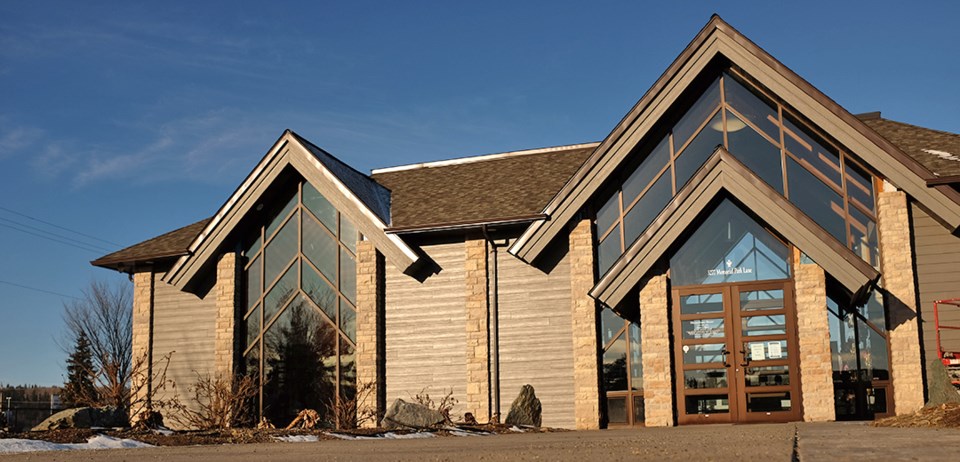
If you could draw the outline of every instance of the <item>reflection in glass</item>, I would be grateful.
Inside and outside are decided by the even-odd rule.
[[[694,344],[684,345],[683,350],[683,364],[723,363],[724,359],[725,344],[719,343],[714,344]]]
[[[789,368],[785,365],[780,366],[772,366],[750,367],[745,368],[745,383],[747,387],[774,386],[784,386],[790,384]]]
[[[604,389],[607,391],[624,391],[628,390],[627,374],[626,360],[627,361],[625,334],[621,334],[603,354],[603,369]]]
[[[341,300],[340,307],[340,326],[346,336],[352,341],[356,341],[356,313],[353,307],[345,300]]]
[[[634,423],[641,423],[645,421],[644,412],[644,404],[642,396],[634,396],[633,401],[633,405]]]
[[[728,105],[760,129],[773,140],[780,140],[779,125],[777,112],[773,103],[749,90],[728,74],[725,74],[724,85],[724,96]],[[728,136],[732,136],[735,132],[728,122]]]
[[[827,302],[832,358],[835,401],[835,410],[838,420],[863,419],[873,418],[875,413],[887,413],[886,399],[890,376],[887,340],[882,331],[884,326],[882,297],[877,290],[873,292],[864,307],[846,307],[828,294]],[[871,317],[878,319],[878,331],[865,321]]]
[[[304,183],[303,189],[304,197],[303,201],[308,210],[314,214],[331,233],[336,233],[336,210],[329,201],[318,192],[313,186],[308,183]]]
[[[259,255],[249,267],[246,273],[247,301],[246,308],[248,309],[259,300],[262,291],[261,268],[261,258]]]
[[[748,412],[768,412],[789,411],[792,406],[790,392],[769,392],[767,393],[748,393],[746,396],[746,407]]]
[[[843,244],[846,240],[846,227],[844,217],[842,197],[836,192],[793,160],[787,158],[787,170],[789,190],[795,193],[790,194],[790,201]]]
[[[872,176],[863,169],[852,162],[846,162],[845,166],[847,193],[850,200],[860,205],[870,212],[874,212],[874,198],[872,180]]]
[[[346,216],[341,215],[341,225],[340,240],[352,253],[356,254],[356,245],[358,237],[358,232],[356,227],[353,222],[346,218]]]
[[[244,322],[244,330],[246,333],[246,345],[252,345],[260,333],[260,318],[259,305],[247,317]]]
[[[618,423],[623,424],[628,423],[627,418],[626,397],[611,397],[607,396],[607,411],[608,421],[611,423]]]
[[[781,194],[783,194],[783,178],[780,148],[772,144],[751,127],[745,124],[731,112],[727,114],[729,151],[733,154],[762,179]],[[743,128],[734,132],[729,129],[734,124],[740,124]]]
[[[620,317],[609,308],[605,306],[601,313],[601,334],[602,344],[605,345],[615,338],[613,337],[619,334],[624,327],[625,323],[623,318]]]
[[[296,191],[294,192],[282,209],[272,218],[266,228],[266,239],[269,240],[273,235],[276,230],[284,221],[297,204],[298,199]]]
[[[624,218],[624,242],[627,247],[646,230],[667,204],[672,197],[671,180],[669,172],[665,172],[651,187],[635,205],[626,214]]]
[[[624,182],[622,187],[624,208],[629,206],[651,182],[656,176],[668,163],[670,154],[669,145],[669,139],[665,136],[660,142]],[[665,174],[669,178],[669,170]],[[609,229],[607,225],[603,230]]]
[[[713,118],[678,156],[675,161],[675,167],[677,191],[679,192],[696,171],[700,168],[709,156],[715,151],[717,146],[723,145],[723,132],[714,127],[722,127],[722,115],[718,112]]]
[[[687,339],[696,339],[719,338],[725,337],[724,322],[724,318],[717,318],[713,319],[700,319],[681,321],[682,338]]]
[[[643,389],[643,374],[640,337],[640,330],[638,324],[630,323],[628,330],[629,335],[630,357],[629,366],[630,364],[630,389],[636,391]]]
[[[353,256],[348,253],[345,249],[340,249],[340,272],[341,276],[340,285],[340,291],[346,298],[352,302],[356,302],[356,264]]]
[[[324,230],[316,220],[309,216],[304,219],[303,234],[303,252],[307,257],[324,275],[327,279],[335,284],[337,280],[336,275],[336,261],[338,249],[337,243],[331,235]]]
[[[791,116],[784,113],[784,140],[787,150],[798,158],[807,166],[820,173],[830,181],[835,188],[841,189],[841,180],[839,153],[817,136],[810,134],[805,128],[801,129]]]
[[[745,317],[741,318],[743,335],[748,336],[775,335],[786,334],[786,319],[784,314],[778,315],[761,315]]]
[[[293,265],[267,294],[264,301],[264,322],[268,323],[281,308],[296,294],[297,288],[297,265]]]
[[[607,271],[619,257],[621,253],[621,238],[619,232],[619,224],[613,230],[599,245],[598,254],[598,266],[601,275],[607,272]]]
[[[303,262],[302,288],[306,293],[326,314],[331,321],[335,322],[336,318],[337,292],[324,280],[320,276],[307,262]]]
[[[298,219],[295,214],[276,235],[274,239],[268,243],[265,249],[265,266],[264,271],[266,286],[269,286],[276,278],[287,266],[296,255],[298,250]]]
[[[874,221],[854,207],[849,207],[850,217],[850,249],[868,263],[876,268],[879,268],[879,252],[877,231],[877,227]]]
[[[888,353],[886,339],[881,335],[868,326],[861,319],[857,318],[859,341],[860,366],[864,374],[865,380],[890,380]]]
[[[673,129],[674,143],[675,149],[679,150],[683,146],[710,115],[715,111],[720,104],[720,99],[719,78],[710,85],[710,86],[676,124]]]
[[[685,396],[685,411],[687,415],[698,414],[706,414],[729,413],[729,400],[725,393],[720,395],[703,395]]]
[[[771,290],[745,291],[740,292],[740,311],[775,310],[783,309],[784,305],[784,293],[783,289]]]
[[[613,224],[619,220],[620,214],[620,197],[618,193],[616,193],[596,212],[596,224],[597,230],[601,235],[607,231]]]
[[[720,293],[713,293],[709,294],[697,294],[680,296],[680,304],[681,314],[700,314],[721,313],[724,311],[723,298]]]
[[[670,259],[671,279],[675,286],[781,279],[790,277],[789,252],[787,246],[767,231],[729,199],[724,199]]]
[[[727,387],[727,373],[726,369],[702,369],[698,370],[684,370],[684,380],[685,388],[690,389],[715,388],[723,388]]]

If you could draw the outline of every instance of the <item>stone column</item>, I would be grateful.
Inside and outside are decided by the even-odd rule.
[[[487,253],[486,241],[480,236],[468,236],[465,242],[466,332],[466,357],[467,363],[466,410],[473,413],[478,422],[487,422],[491,418],[489,380],[490,366],[488,338],[489,328],[487,274]],[[499,410],[493,410],[494,414]]]
[[[133,387],[140,395],[131,397],[131,401],[138,401],[150,396],[152,389],[152,356],[154,279],[152,270],[148,269],[133,274],[132,329],[132,359],[134,367],[132,381],[136,385]],[[130,415],[131,421],[138,416]],[[141,388],[139,384],[146,384]],[[138,411],[131,408],[131,412]]]
[[[595,283],[594,272],[594,243],[592,225],[590,219],[581,219],[572,229],[569,236],[569,249],[571,292],[571,310],[573,339],[575,419],[577,429],[598,429],[600,420],[600,388],[598,362],[599,358],[597,319],[597,302],[587,294]]]
[[[878,223],[882,280],[889,323],[890,358],[896,414],[900,415],[914,412],[924,406],[918,312],[916,304],[916,296],[907,195],[886,183],[883,191],[878,196]]]
[[[356,330],[356,375],[358,390],[358,415],[370,415],[375,417],[361,424],[365,427],[375,427],[385,412],[385,351],[384,336],[385,260],[371,241],[362,241],[357,243],[357,278],[356,305],[357,309]]]
[[[801,391],[805,421],[835,421],[834,392],[832,374],[832,358],[829,333],[829,322],[827,310],[825,271],[816,263],[800,263],[799,255],[795,254],[793,267],[797,324]]]
[[[673,407],[673,399],[674,385],[672,379],[671,357],[673,353],[670,342],[669,329],[669,295],[666,275],[653,269],[653,273],[641,281],[639,296],[642,364],[644,374],[643,387],[645,417],[645,425],[649,427],[672,426],[674,422]]]
[[[240,270],[239,255],[235,252],[227,252],[220,256],[217,266],[216,283],[215,287],[217,314],[215,325],[215,371],[217,376],[225,379],[232,380],[238,355],[236,328],[237,309],[241,299],[239,290],[240,286]]]

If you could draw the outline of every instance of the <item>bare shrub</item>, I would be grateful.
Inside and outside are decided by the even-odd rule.
[[[126,391],[129,400],[124,408],[132,418],[134,424],[142,426],[155,427],[158,420],[162,421],[162,417],[158,417],[156,414],[179,408],[180,404],[176,391],[176,384],[174,380],[167,377],[167,372],[173,353],[172,351],[163,355],[157,360],[150,363],[146,352],[133,361]],[[113,393],[119,393],[116,389]],[[144,423],[139,422],[144,419]]]
[[[176,400],[168,403],[174,412],[174,421],[187,427],[201,429],[221,429],[248,426],[252,423],[251,401],[260,390],[251,376],[238,376],[231,378],[220,376],[214,377],[197,373],[197,381],[187,390],[190,394],[189,401],[192,406]]]
[[[328,399],[325,406],[328,418],[336,429],[354,429],[370,422],[376,423],[378,417],[375,402],[376,387],[374,382],[363,382],[358,384],[355,392],[350,399],[342,395],[338,401],[335,396]],[[360,406],[372,401],[375,406]]]
[[[437,402],[432,399],[427,391],[426,386],[418,393],[413,398],[415,402],[430,409],[436,410],[442,414],[448,423],[452,421],[451,412],[454,406],[458,403],[457,399],[453,397],[452,387],[447,394]]]

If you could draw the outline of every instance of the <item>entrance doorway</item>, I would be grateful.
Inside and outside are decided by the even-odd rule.
[[[801,415],[796,332],[792,282],[788,280],[715,284],[675,288],[673,292],[673,321],[678,419],[679,424],[725,422],[770,422],[799,420]]]

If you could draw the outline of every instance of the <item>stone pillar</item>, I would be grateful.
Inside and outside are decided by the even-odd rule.
[[[921,349],[919,338],[919,323],[917,306],[907,196],[886,183],[883,191],[878,196],[878,222],[882,283],[889,323],[890,358],[896,414],[900,415],[914,412],[924,406]]]
[[[154,280],[152,269],[133,273],[132,330],[132,359],[134,367],[132,374],[133,389],[140,395],[131,397],[131,401],[139,401],[151,395],[152,387],[152,356]],[[130,415],[131,420],[138,416]],[[131,412],[138,411],[131,408]],[[146,385],[141,387],[140,383]]]
[[[217,265],[216,283],[215,287],[217,314],[215,325],[215,350],[214,354],[215,372],[218,377],[232,380],[238,355],[236,327],[237,308],[241,299],[239,290],[240,286],[240,270],[239,255],[235,252],[228,252],[221,255]]]
[[[835,421],[834,392],[832,374],[832,357],[829,334],[829,322],[827,308],[825,271],[816,263],[800,263],[799,255],[795,255],[793,267],[797,324],[801,391],[805,421]]]
[[[376,427],[385,412],[385,348],[384,337],[385,263],[383,255],[379,253],[371,241],[362,241],[357,243],[357,276],[356,305],[357,309],[356,330],[356,377],[358,389],[358,416],[369,415],[375,417],[361,424],[365,427]]]
[[[466,410],[473,413],[478,422],[488,422],[491,417],[491,412],[489,382],[490,366],[488,337],[489,331],[487,272],[488,260],[486,242],[481,236],[468,236],[465,243],[466,357],[467,363]]]
[[[581,219],[569,234],[569,249],[571,292],[571,309],[573,340],[575,419],[577,429],[598,429],[600,420],[600,389],[598,364],[599,357],[596,301],[587,294],[595,283],[594,274],[594,243],[592,225],[589,219]]]
[[[641,281],[639,296],[642,362],[643,372],[645,423],[646,427],[655,427],[672,426],[674,422],[673,407],[674,385],[672,379],[671,357],[673,353],[670,342],[669,329],[669,295],[666,275],[653,269],[653,273]]]

